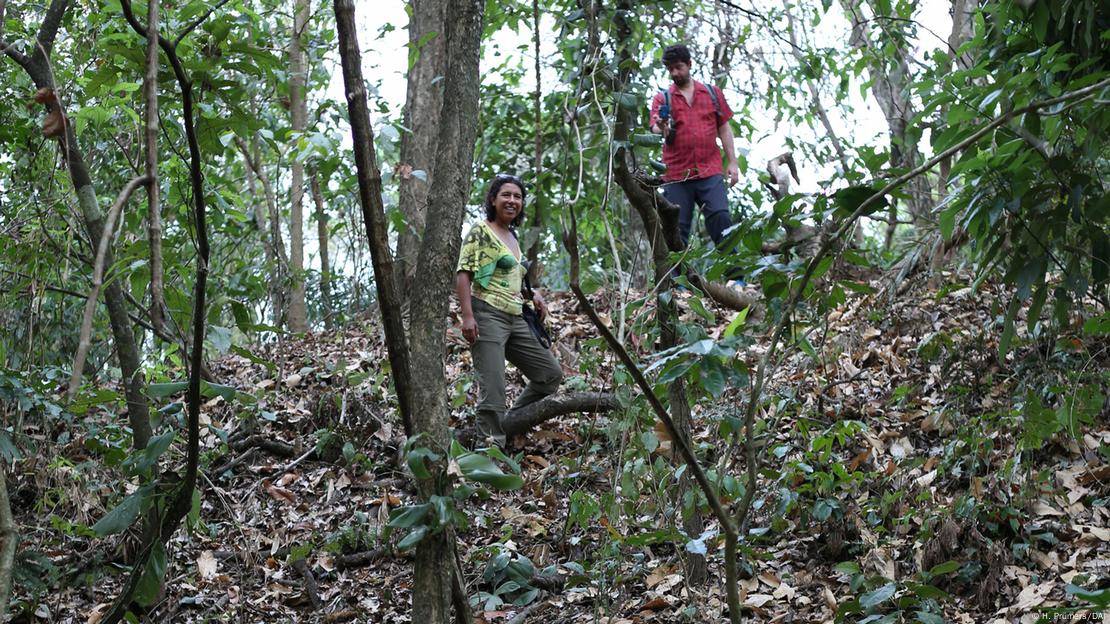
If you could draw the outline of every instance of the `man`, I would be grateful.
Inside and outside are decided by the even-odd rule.
[[[663,161],[667,168],[663,178],[666,183],[663,189],[664,196],[680,208],[679,227],[683,244],[687,244],[692,224],[694,204],[700,206],[705,217],[706,227],[715,245],[719,244],[725,230],[732,225],[727,202],[720,149],[717,143],[718,138],[728,160],[727,171],[730,185],[735,185],[739,178],[733,135],[729,123],[733,114],[719,88],[690,79],[691,55],[686,45],[676,44],[665,48],[662,60],[673,82],[668,89],[669,97],[662,92],[655,95],[651,108],[651,131],[664,136]],[[668,98],[670,110],[666,120],[661,118],[660,110]]]

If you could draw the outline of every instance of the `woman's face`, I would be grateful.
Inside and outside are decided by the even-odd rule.
[[[523,208],[523,196],[521,188],[514,183],[510,182],[506,182],[500,186],[493,200],[493,205],[495,209],[495,221],[502,225],[506,226],[510,225],[513,221],[521,212]]]

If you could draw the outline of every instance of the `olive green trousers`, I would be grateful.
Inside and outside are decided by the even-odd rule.
[[[506,412],[505,360],[511,362],[528,380],[527,386],[513,405],[514,410],[535,402],[555,392],[562,381],[562,370],[551,351],[540,344],[523,318],[499,310],[474,296],[472,306],[479,333],[477,341],[470,347],[478,376],[480,392],[478,408],[478,425],[483,434],[494,438],[497,443],[504,443],[506,418],[511,418],[512,411]]]

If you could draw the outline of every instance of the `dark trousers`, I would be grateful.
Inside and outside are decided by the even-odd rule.
[[[727,202],[727,195],[722,174],[706,178],[670,183],[663,186],[663,195],[671,202],[679,207],[679,231],[684,247],[688,242],[693,221],[695,204],[700,207],[705,217],[706,228],[715,246],[722,240],[724,231],[732,225]]]

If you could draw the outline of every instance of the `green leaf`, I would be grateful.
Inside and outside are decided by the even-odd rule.
[[[1110,589],[1096,590],[1089,590],[1069,583],[1065,588],[1065,592],[1078,598],[1103,608],[1110,606]]]
[[[722,335],[727,338],[733,336],[744,324],[751,309],[752,308],[748,307],[740,311],[732,321],[726,327]]]
[[[419,479],[429,479],[433,476],[425,464],[425,460],[435,462],[440,460],[441,456],[428,449],[420,446],[409,451],[406,458],[408,464],[414,475]]]
[[[410,528],[417,525],[423,521],[431,509],[431,503],[424,503],[424,504],[408,506],[395,509],[391,512],[387,526],[393,528]]]
[[[837,571],[843,574],[852,575],[860,573],[861,569],[858,563],[853,561],[845,561],[837,564],[834,568]]]
[[[860,185],[849,187],[836,191],[833,196],[835,208],[835,216],[842,219],[849,217],[853,213],[879,190],[871,186]],[[886,197],[880,197],[870,203],[861,216],[869,215],[888,205]]]
[[[122,532],[131,526],[140,514],[144,501],[154,489],[154,484],[148,484],[143,486],[123,499],[120,504],[109,512],[90,528],[100,537]]]
[[[177,381],[175,382],[148,384],[146,388],[146,393],[152,398],[162,398],[180,393],[186,389],[188,385],[188,381]]]
[[[135,590],[134,601],[144,607],[153,605],[159,600],[167,566],[166,554],[161,541],[154,541],[151,552]]]
[[[725,374],[717,358],[710,356],[702,358],[700,366],[700,378],[701,384],[706,391],[715,398],[719,398],[723,393],[726,385]]]
[[[143,473],[147,472],[157,463],[158,459],[171,445],[175,437],[175,433],[172,429],[164,433],[153,437],[149,441],[147,446],[136,454],[132,456],[134,467],[138,472]]]
[[[927,576],[933,577],[950,573],[959,569],[960,563],[954,560],[949,560],[949,561],[939,564],[930,569]]]
[[[939,615],[923,611],[918,611],[916,614],[917,621],[922,624],[945,624],[944,618]]]
[[[415,546],[430,532],[429,527],[421,526],[408,533],[398,544],[397,546],[399,550],[406,550]]]
[[[488,456],[478,453],[469,453],[458,458],[457,462],[462,473],[465,478],[490,485],[499,490],[515,490],[523,486],[523,481],[519,475],[513,474],[505,474]]]
[[[861,596],[859,600],[860,607],[864,609],[870,609],[890,599],[895,593],[897,586],[895,582],[890,582],[873,591],[867,593]]]

